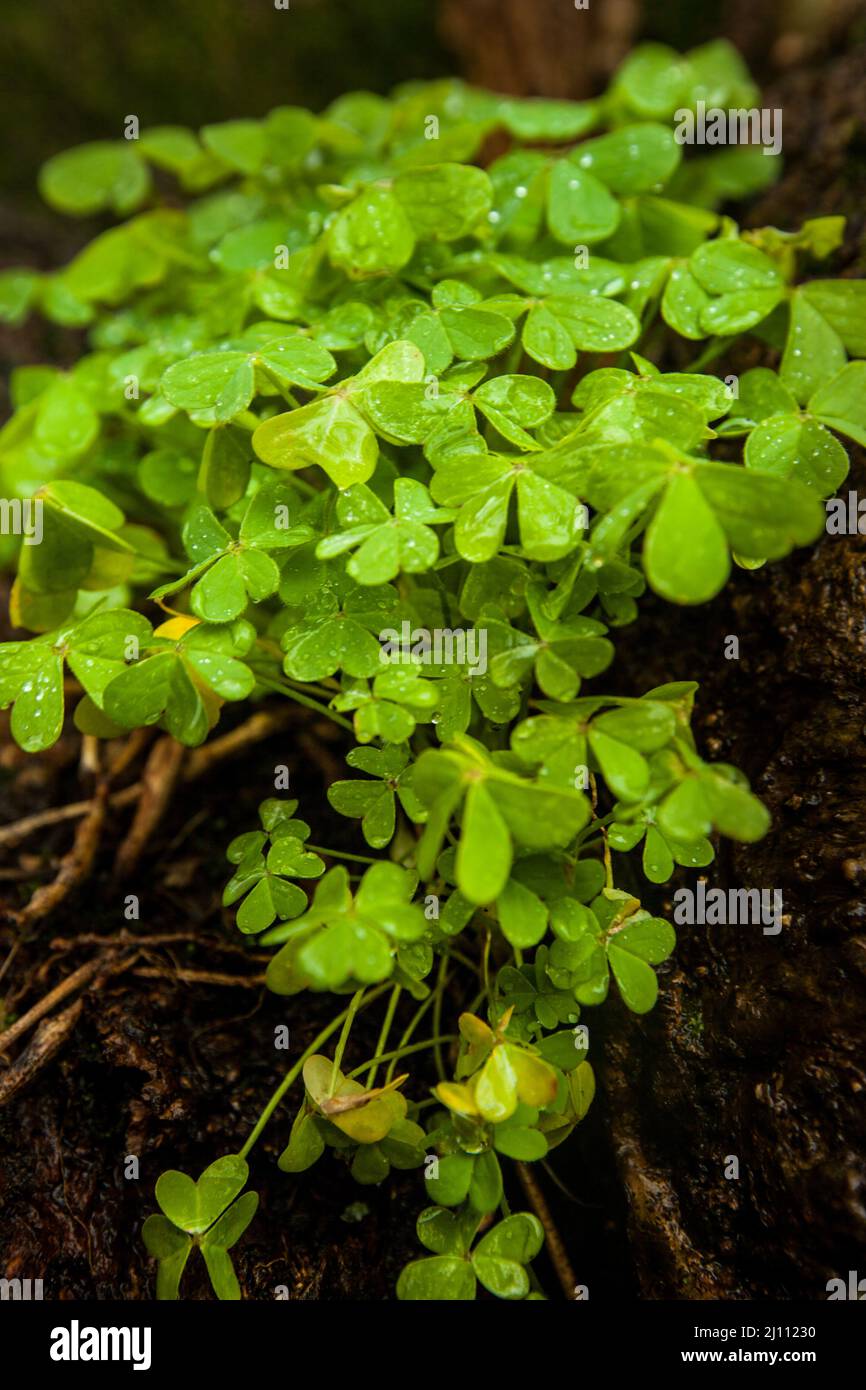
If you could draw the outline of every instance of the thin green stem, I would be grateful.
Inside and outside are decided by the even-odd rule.
[[[406,1044],[423,1017],[434,1001],[434,995],[432,991],[418,1008],[404,1031],[400,1041],[401,1048]],[[396,1058],[390,1061],[386,1074],[386,1083],[391,1080],[395,1070]]]
[[[405,1046],[401,1046],[374,1059],[378,1063],[390,1061],[395,1063],[401,1057],[431,1048],[438,1048],[442,1045],[458,1040],[459,1034],[445,1034],[432,1037],[423,1041]],[[348,1078],[353,1078],[369,1066],[369,1062],[365,1062],[347,1074]]]
[[[606,888],[609,890],[613,889],[614,885],[611,853],[608,841],[607,833],[603,830],[603,852],[606,880]]]
[[[240,1151],[240,1156],[246,1158],[260,1136],[283,1097],[302,1071],[304,1065],[343,1024],[349,1012],[349,1007],[329,1022],[316,1036],[289,1070],[267,1103],[243,1147]],[[385,992],[387,987],[383,985],[371,991],[364,1002],[363,1007],[367,1007]]]
[[[362,1002],[364,994],[364,987],[356,991],[349,1006],[340,1034],[334,1056],[328,1091],[329,1098],[334,1095],[346,1045],[356,1013]]]
[[[320,703],[280,682],[256,673],[256,680],[259,685],[284,695],[297,703],[314,710],[350,732],[355,732],[352,723]]]
[[[299,408],[299,403],[292,393],[285,388],[278,375],[269,368],[259,359],[257,364],[263,373],[274,386],[279,394],[292,410]]]
[[[615,813],[611,812],[603,817],[593,817],[587,826],[580,832],[575,841],[573,854],[564,856],[572,862],[576,862],[580,852],[585,849],[588,838],[615,820]]]
[[[687,366],[683,370],[690,373],[701,372],[710,363],[722,355],[729,347],[732,341],[730,337],[716,337],[711,339],[702,352]]]
[[[450,945],[448,952],[449,959],[456,960],[476,975],[480,974],[481,968],[479,964],[473,961],[466,955]]]
[[[386,1045],[396,1010],[403,989],[399,984],[394,986],[383,1021],[375,1053],[365,1083],[368,1090],[373,1088],[379,1064]]]
[[[365,864],[372,865],[381,861],[372,857],[344,851],[333,850],[322,846],[305,842],[305,848],[312,851],[332,857]]]
[[[441,1031],[441,1021],[443,1002],[447,979],[448,955],[445,951],[441,958],[436,982],[433,1018],[433,1026],[434,1034],[438,1037]],[[437,1043],[435,1047],[435,1065],[440,1081],[445,1079],[444,1057],[442,1052],[441,1045]]]
[[[489,925],[485,925],[485,937],[483,954],[482,959],[482,975],[486,996],[492,1001],[489,972],[489,962],[492,940],[492,934]]]
[[[467,1008],[466,1013],[474,1014],[485,998],[486,990],[482,988],[470,1003]]]

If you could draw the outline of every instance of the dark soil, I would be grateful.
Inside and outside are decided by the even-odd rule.
[[[257,824],[257,804],[272,788],[273,766],[285,762],[310,806],[325,804],[323,773],[305,754],[295,731],[258,747],[240,763],[227,763],[176,800],[135,879],[117,884],[109,875],[114,836],[102,847],[99,873],[19,951],[5,984],[23,995],[19,1012],[95,952],[93,944],[51,951],[50,942],[84,933],[113,936],[126,926],[123,901],[130,892],[140,896],[139,935],[190,931],[194,942],[149,950],[145,968],[163,967],[166,978],[141,978],[125,972],[88,997],[78,1024],[56,1059],[0,1113],[0,1266],[7,1277],[43,1278],[46,1298],[152,1298],[152,1266],[139,1239],[140,1223],[154,1208],[153,1183],[169,1166],[196,1173],[220,1154],[240,1149],[264,1104],[290,1063],[334,1013],[331,997],[308,995],[290,1002],[242,982],[262,966],[262,952],[253,962],[218,899],[229,870],[223,851],[231,836]],[[415,1175],[398,1175],[380,1189],[359,1188],[342,1165],[329,1154],[312,1174],[290,1179],[277,1171],[275,1160],[287,1140],[292,1110],[286,1107],[273,1120],[251,1158],[251,1183],[261,1194],[262,1210],[238,1250],[238,1273],[247,1298],[274,1298],[277,1286],[287,1286],[290,1298],[385,1298],[414,1246],[413,1222],[420,1191]],[[28,796],[26,770],[6,789],[4,820],[78,796],[74,764],[53,770]],[[171,978],[174,967],[219,971],[241,978],[237,987],[185,983]],[[37,854],[46,865],[69,842],[70,830],[61,826],[17,851]],[[374,1051],[377,1023],[360,1019],[351,1041],[359,1061]],[[185,1296],[209,1297],[203,1269],[191,1264]],[[74,755],[75,732],[57,746],[55,765]],[[289,1052],[275,1050],[275,1029],[282,1023],[290,1028]],[[346,840],[347,821],[330,827],[334,847]],[[129,1155],[139,1158],[138,1179],[127,1177]]]

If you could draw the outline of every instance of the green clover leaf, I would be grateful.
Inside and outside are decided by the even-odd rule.
[[[229,421],[247,409],[262,382],[284,386],[300,386],[308,390],[318,390],[324,380],[334,372],[336,365],[332,356],[325,348],[303,337],[286,335],[256,350],[225,350],[199,353],[168,368],[160,382],[161,392],[172,405],[185,410],[199,423],[219,423]]]
[[[700,314],[700,325],[706,334],[731,335],[753,328],[769,315],[784,297],[785,289],[781,272],[772,260],[756,247],[738,239],[729,237],[703,243],[689,259],[689,270],[699,285],[711,298]]]
[[[492,618],[486,619],[493,653],[490,665],[492,679],[496,685],[507,688],[522,683],[532,669],[543,693],[552,699],[566,701],[573,699],[584,677],[591,677],[606,669],[613,657],[613,647],[604,635],[607,630],[604,624],[582,617],[550,619],[545,612],[543,586],[534,583],[527,588],[527,600],[536,635],[528,633]]]
[[[802,484],[822,498],[833,494],[848,474],[849,460],[844,448],[829,430],[834,429],[861,443],[866,439],[866,416],[862,404],[863,385],[866,380],[866,364],[855,362],[842,366],[841,371],[819,385],[802,410],[788,388],[783,372],[779,379],[767,369],[755,368],[741,379],[737,415],[752,426],[746,442],[745,461],[747,468]]]
[[[657,977],[651,967],[665,961],[675,947],[675,934],[668,923],[645,912],[636,899],[615,890],[606,890],[587,908],[573,903],[566,912],[567,899],[554,908],[554,931],[559,923],[558,939],[551,948],[549,971],[554,984],[561,988],[572,988],[579,1003],[591,1005],[603,1002],[608,992],[609,976],[612,971],[626,1006],[635,1013],[649,1012],[656,1000],[658,991]]]
[[[474,1301],[478,1281],[496,1297],[513,1300],[527,1298],[530,1287],[526,1266],[538,1254],[544,1239],[543,1229],[537,1218],[527,1213],[517,1213],[505,1218],[486,1233],[470,1253],[469,1249],[477,1225],[434,1206],[422,1212],[417,1225],[419,1239],[429,1248],[446,1251],[410,1263],[402,1270],[397,1287],[397,1298],[404,1301]]]
[[[666,883],[673,874],[675,865],[690,868],[704,867],[713,861],[714,853],[711,843],[703,836],[687,840],[679,840],[663,833],[656,824],[653,807],[640,812],[637,819],[614,820],[607,829],[607,841],[612,848],[624,852],[632,850],[643,841],[642,864],[644,874],[653,883]],[[627,815],[626,808],[618,808],[617,814]]]
[[[416,236],[435,240],[456,241],[470,234],[480,221],[486,218],[492,206],[493,192],[488,175],[479,168],[450,163],[443,163],[407,170],[398,174],[393,184],[393,194],[410,221]]]
[[[288,881],[292,878],[317,878],[325,872],[325,864],[318,855],[306,849],[304,843],[312,831],[304,821],[293,819],[298,802],[282,802],[272,799],[261,804],[260,813],[265,832],[250,832],[235,838],[227,849],[227,858],[238,867],[223,892],[223,906],[230,906],[243,897],[236,918],[238,929],[247,934],[258,933],[271,926],[276,919],[287,920],[299,916],[308,906],[307,896],[297,885]],[[266,852],[268,836],[272,842]]]
[[[203,502],[188,511],[183,530],[184,544],[194,565],[186,574],[154,590],[150,597],[159,601],[192,584],[191,607],[196,616],[207,623],[226,623],[240,617],[250,603],[258,604],[273,595],[279,585],[280,573],[272,553],[305,544],[313,534],[309,526],[292,524],[297,508],[296,498],[289,487],[275,481],[262,484],[247,505],[236,540]]]
[[[114,724],[129,729],[159,723],[181,743],[194,747],[202,743],[218,718],[221,702],[246,699],[254,687],[255,677],[241,658],[248,651],[251,640],[247,625],[242,623],[216,627],[197,623],[176,641],[158,638],[150,653],[115,676],[103,689],[99,706]]]
[[[482,456],[449,458],[438,467],[431,484],[431,492],[436,501],[447,507],[460,508],[454,527],[455,544],[462,557],[477,564],[493,558],[504,543],[512,494],[516,495],[518,521],[522,550],[531,559],[552,560],[567,554],[575,545],[586,522],[581,504],[563,488],[540,473],[533,455],[525,459],[489,454]]]
[[[422,824],[427,813],[412,789],[413,768],[410,764],[408,749],[393,745],[383,749],[361,747],[351,750],[346,757],[348,765],[367,773],[376,780],[343,780],[332,783],[327,792],[329,803],[342,815],[360,819],[364,839],[374,848],[384,848],[393,838],[396,820],[396,798],[411,821]]]
[[[196,1181],[176,1170],[165,1171],[156,1183],[156,1197],[164,1216],[154,1215],[145,1220],[142,1234],[148,1252],[158,1259],[157,1299],[177,1299],[180,1279],[194,1245],[200,1246],[215,1293],[220,1300],[239,1300],[241,1295],[228,1251],[244,1233],[258,1208],[258,1195],[250,1191],[238,1197],[248,1178],[248,1165],[240,1155],[227,1155],[211,1164]]]
[[[327,392],[315,401],[290,412],[272,417],[259,425],[253,436],[253,446],[260,459],[274,467],[295,470],[315,465],[320,466],[341,490],[369,480],[374,472],[378,456],[376,437],[365,416],[366,394],[378,383],[388,381],[416,382],[422,380],[425,367],[422,352],[410,342],[394,342],[385,347],[353,378],[342,382],[335,391]]]
[[[319,541],[316,551],[318,558],[329,559],[358,547],[346,565],[348,574],[359,584],[376,585],[387,583],[399,574],[425,572],[434,566],[439,554],[439,541],[430,524],[451,521],[453,513],[434,507],[425,485],[410,478],[397,478],[394,485],[394,508],[393,515],[368,487],[360,483],[343,492],[337,502],[337,518],[344,529]]]
[[[823,508],[804,485],[733,466],[682,455],[668,446],[596,446],[585,451],[599,460],[589,467],[584,493],[591,504],[607,514],[593,531],[593,543],[619,544],[625,531],[644,516],[649,506],[655,507],[643,544],[643,566],[651,586],[666,599],[680,603],[705,602],[722,588],[730,569],[729,549],[750,559],[777,558],[815,539],[824,526]]]
[[[497,983],[504,1007],[514,1009],[518,1015],[530,1013],[541,1028],[551,1030],[564,1023],[577,1024],[579,1014],[572,992],[554,987],[547,970],[548,948],[540,945],[534,955],[533,963],[519,967],[505,966],[498,972]]]
[[[432,721],[439,699],[438,685],[425,679],[413,668],[384,668],[374,677],[371,688],[366,681],[347,682],[343,691],[332,700],[333,707],[339,711],[355,710],[354,729],[359,743],[367,743],[377,737],[387,744],[400,744],[410,739],[418,723]]]
[[[377,637],[396,616],[396,592],[387,585],[359,587],[349,579],[333,581],[310,598],[302,619],[288,626],[282,635],[282,647],[286,654],[284,664],[286,673],[295,680],[316,681],[331,676],[340,668],[351,677],[372,677],[384,670],[382,648]]]
[[[415,875],[383,860],[366,871],[356,895],[350,892],[347,871],[341,867],[330,870],[318,883],[313,901],[307,912],[291,923],[273,928],[263,938],[265,944],[285,943],[267,967],[267,983],[276,993],[293,993],[304,987],[334,990],[353,980],[367,984],[385,979],[392,973],[397,944],[416,941],[424,934],[427,925],[422,909],[410,901],[417,882]]]
[[[481,904],[497,899],[509,878],[515,844],[528,849],[545,849],[568,844],[590,817],[588,801],[578,792],[532,782],[492,762],[481,746],[467,736],[459,736],[440,750],[427,749],[416,762],[414,790],[429,811],[418,852],[419,872],[425,881],[430,878],[450,820],[462,803],[461,837],[457,856],[457,885],[468,901]]]
[[[151,636],[150,624],[141,616],[124,609],[110,612],[96,612],[82,621],[27,642],[13,642],[0,645],[0,708],[13,704],[11,731],[17,743],[27,752],[38,752],[53,745],[61,733],[64,715],[64,663],[80,682],[88,697],[101,707],[105,689],[118,674],[127,670],[126,662]]]
[[[47,202],[60,211],[78,216],[87,216],[108,209],[120,215],[128,214],[144,201],[150,190],[149,171],[132,144],[124,140],[86,144],[55,156],[44,165],[40,173],[40,191]]]

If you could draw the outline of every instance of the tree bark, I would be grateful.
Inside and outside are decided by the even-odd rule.
[[[465,78],[474,84],[514,95],[541,95],[552,98],[580,98],[590,95],[623,58],[633,40],[638,20],[638,7],[634,0],[610,0],[581,9],[571,0],[442,0],[440,27],[444,41],[456,53]]]

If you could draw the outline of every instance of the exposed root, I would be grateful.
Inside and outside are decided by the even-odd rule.
[[[244,751],[252,745],[269,737],[290,723],[295,714],[294,708],[277,707],[269,710],[260,710],[237,728],[189,754],[181,779],[184,783],[195,781],[207,774],[222,761]],[[33,833],[62,822],[89,815],[94,799],[86,799],[34,813],[0,829],[0,848],[11,848]],[[133,732],[110,768],[108,781],[113,781],[134,762],[146,744],[151,731],[142,729]],[[137,802],[143,793],[145,784],[142,780],[111,794],[107,800],[111,809],[119,809]]]
[[[258,711],[235,729],[192,751],[188,759],[184,774],[184,782],[194,781],[205,775],[221,761],[244,751],[249,747],[281,731],[296,718],[297,710],[290,706],[277,706]]]
[[[179,967],[158,967],[142,966],[134,969],[131,973],[142,978],[166,978],[192,984],[201,984],[245,988],[263,988],[265,981],[264,973],[252,976],[232,975],[227,973]]]
[[[545,1198],[528,1164],[518,1161],[515,1166],[521,1183],[537,1217],[544,1229],[548,1254],[554,1267],[561,1287],[566,1297],[570,1300],[574,1299],[577,1281],[570,1263],[568,1255]]]
[[[0,828],[0,849],[13,847],[32,833],[62,822],[88,815],[93,805],[93,799],[89,799],[47,809],[22,818],[5,827]],[[113,809],[119,809],[136,801],[141,793],[141,783],[136,783],[109,796],[108,805]]]
[[[141,781],[141,791],[133,821],[117,852],[113,870],[115,878],[124,878],[133,872],[170,800],[179,776],[187,750],[171,736],[165,736],[158,741],[151,750]]]
[[[41,999],[30,1009],[0,1034],[0,1052],[4,1051],[30,1028],[37,1023],[59,1003],[83,985],[88,983],[106,968],[106,956],[101,955],[81,966]]]
[[[31,1043],[22,1055],[4,1071],[0,1072],[0,1106],[4,1105],[32,1080],[55,1055],[73,1031],[83,1007],[83,1000],[79,998],[71,1004],[59,1015],[41,1022]]]
[[[156,946],[195,942],[202,945],[202,934],[189,931],[136,935],[124,930],[113,935],[101,935],[97,933],[86,933],[70,938],[62,937],[54,938],[50,944],[52,950],[65,951],[76,949],[90,944],[106,948],[144,948]],[[252,952],[237,943],[207,938],[207,951],[240,955],[247,961],[267,961],[271,958],[268,952]]]
[[[20,929],[27,927],[47,916],[67,897],[71,890],[86,879],[92,868],[100,841],[105,818],[107,795],[107,786],[103,784],[88,806],[88,812],[77,829],[73,845],[62,860],[58,874],[52,882],[38,888],[25,908],[8,914]]]

